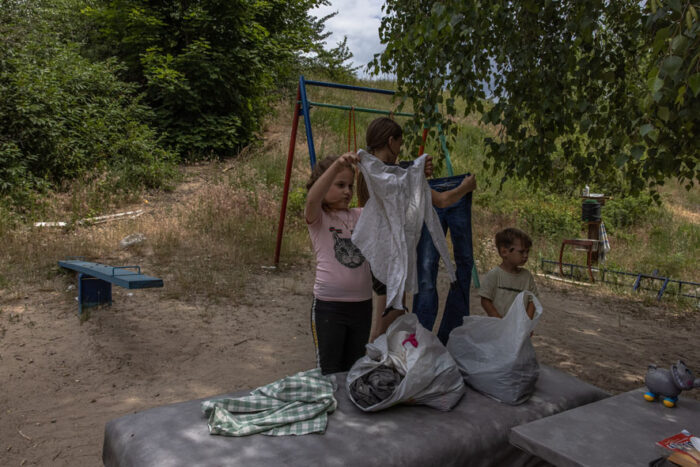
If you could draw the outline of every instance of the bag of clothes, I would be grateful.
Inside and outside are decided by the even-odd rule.
[[[476,390],[501,402],[514,405],[527,401],[534,391],[539,374],[539,366],[530,336],[537,323],[542,312],[542,307],[538,299],[530,292],[521,292],[515,299],[508,312],[503,318],[480,316],[465,316],[463,325],[453,330],[448,341],[447,348],[458,364],[466,382]],[[535,311],[532,321],[526,313],[527,297],[531,299],[535,306]]]
[[[385,333],[366,346],[366,355],[357,361],[348,373],[346,381],[347,390],[351,400],[360,409],[367,412],[379,411],[400,403],[425,405],[444,411],[451,410],[459,401],[465,392],[465,385],[456,363],[436,336],[422,326],[414,314],[405,314],[394,321]]]

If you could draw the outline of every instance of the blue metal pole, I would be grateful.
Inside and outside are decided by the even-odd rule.
[[[394,92],[396,91],[373,88],[357,86],[334,83],[325,82],[309,80],[305,84],[325,87],[336,88],[357,91],[378,93],[381,94],[393,95],[397,93]]]
[[[658,294],[657,299],[658,300],[660,301],[665,290],[666,289],[669,282],[669,278],[666,278]]]
[[[335,104],[329,104],[312,101],[309,101],[308,103],[310,107],[320,107],[337,109],[344,110],[352,110],[356,112],[361,112],[388,115],[408,117],[412,117],[415,115],[411,113],[397,112],[368,108],[352,106]]]
[[[303,75],[301,75],[299,85],[302,109],[302,113],[304,118],[305,127],[311,168],[313,169],[316,162],[316,158],[311,126],[309,108],[306,92],[306,83]]]
[[[441,124],[438,124],[437,129],[438,129],[439,137],[442,149],[445,155],[446,165],[448,173],[448,176],[453,176],[454,172],[453,167],[451,163],[450,154],[446,143],[446,139],[444,134],[442,130]]]
[[[639,274],[636,279],[633,286],[633,290],[636,291],[639,287],[641,282],[642,276],[642,274]]]

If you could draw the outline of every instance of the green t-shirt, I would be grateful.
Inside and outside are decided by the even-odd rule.
[[[527,269],[522,269],[517,273],[510,273],[497,266],[488,272],[481,280],[479,291],[480,296],[491,300],[499,313],[503,316],[508,312],[514,300],[519,293],[523,291],[529,291],[539,298],[537,288],[532,275]]]

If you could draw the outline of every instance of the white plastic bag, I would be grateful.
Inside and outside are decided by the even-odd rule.
[[[529,336],[537,324],[543,309],[538,299],[531,292],[521,292],[516,297],[507,314],[502,318],[479,316],[469,316],[464,318],[463,325],[453,330],[450,335],[447,347],[457,363],[467,383],[476,390],[504,403],[515,405],[525,402],[532,394],[539,375],[539,365]],[[534,316],[531,321],[526,312],[527,296],[530,296],[535,306]]]
[[[444,411],[451,410],[461,398],[465,390],[464,382],[456,363],[438,338],[420,324],[415,314],[405,314],[394,321],[389,327],[386,333],[380,336],[373,342],[366,345],[367,351],[366,355],[357,361],[349,371],[346,381],[346,387],[349,397],[357,407],[366,412],[379,411],[400,403],[426,405]],[[403,377],[393,394],[382,401],[367,407],[360,405],[352,396],[351,386],[354,381],[382,365],[395,368]]]

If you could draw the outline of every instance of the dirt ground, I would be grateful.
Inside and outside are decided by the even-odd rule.
[[[253,276],[246,291],[232,303],[186,304],[167,298],[168,282],[163,289],[127,291],[114,287],[114,305],[92,311],[90,319],[81,324],[77,317],[76,291],[69,275],[61,285],[65,291],[38,290],[25,297],[0,303],[0,466],[43,465],[100,466],[104,423],[119,416],[157,406],[261,385],[316,365],[309,325],[310,300],[313,278],[312,264],[296,264],[280,270],[262,269]],[[700,312],[678,314],[663,307],[642,305],[640,301],[602,293],[592,288],[575,287],[539,278],[544,312],[533,339],[541,362],[561,369],[613,393],[641,387],[646,366],[652,362],[665,366],[680,358],[700,374]],[[474,294],[471,306],[472,313],[483,313]]]

